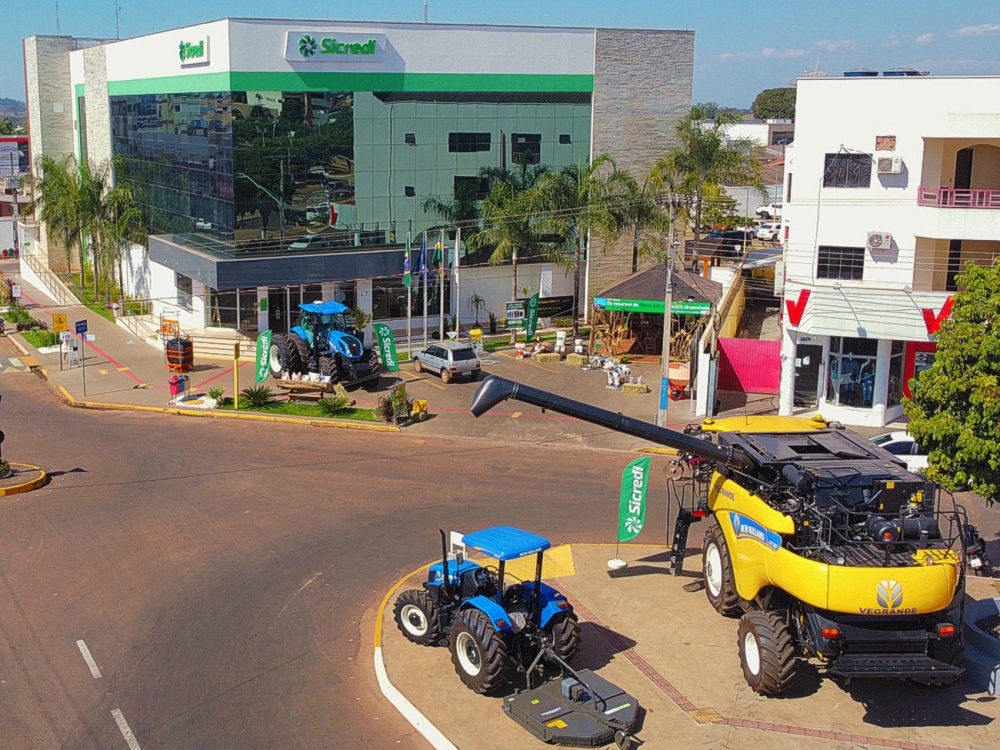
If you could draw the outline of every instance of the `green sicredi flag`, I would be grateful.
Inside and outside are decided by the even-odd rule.
[[[393,372],[397,372],[399,368],[398,358],[395,344],[394,335],[390,327],[383,323],[374,323],[373,326],[378,342],[380,358],[386,370]]]
[[[536,293],[529,298],[527,306],[526,317],[526,340],[530,341],[535,335],[537,327],[539,314],[540,294]]]
[[[644,527],[646,510],[646,502],[651,460],[648,456],[633,461],[625,467],[622,475],[617,538],[618,542],[627,542],[637,537]]]
[[[259,335],[256,344],[256,363],[255,382],[259,384],[265,381],[270,373],[269,362],[270,351],[272,336],[272,332],[268,330]]]

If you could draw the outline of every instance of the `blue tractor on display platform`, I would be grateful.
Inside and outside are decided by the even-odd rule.
[[[377,353],[373,348],[364,346],[364,334],[350,323],[347,317],[348,307],[335,301],[300,304],[300,322],[287,334],[274,334],[269,354],[270,371],[276,380],[289,376],[307,376],[313,372],[327,382],[339,382],[348,387],[378,382],[381,370]]]

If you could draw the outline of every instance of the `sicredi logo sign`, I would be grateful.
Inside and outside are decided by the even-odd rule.
[[[386,36],[381,34],[349,34],[309,31],[287,31],[285,60],[295,62],[381,62],[386,44]]]
[[[198,65],[206,65],[210,62],[209,51],[209,37],[196,42],[180,41],[178,49],[180,61],[182,67]]]

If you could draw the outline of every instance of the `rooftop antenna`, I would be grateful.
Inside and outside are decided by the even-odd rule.
[[[59,18],[59,5],[58,0],[56,0],[55,6],[56,14],[56,34],[57,36],[61,35],[60,23]]]
[[[118,3],[118,0],[114,0],[115,10],[116,34],[116,39],[120,40],[120,19],[119,17],[121,8]]]
[[[817,51],[817,58],[814,72],[818,73],[818,69],[819,65],[821,52],[822,51],[821,49]]]
[[[424,0],[423,7],[423,21],[425,24],[428,23],[428,12],[429,0]]]

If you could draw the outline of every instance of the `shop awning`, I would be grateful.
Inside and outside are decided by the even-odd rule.
[[[666,265],[659,265],[631,275],[608,288],[594,298],[594,306],[598,309],[636,313],[663,314],[665,301]],[[677,315],[708,315],[721,296],[722,285],[687,270],[675,270],[672,276],[672,294],[671,313]]]

